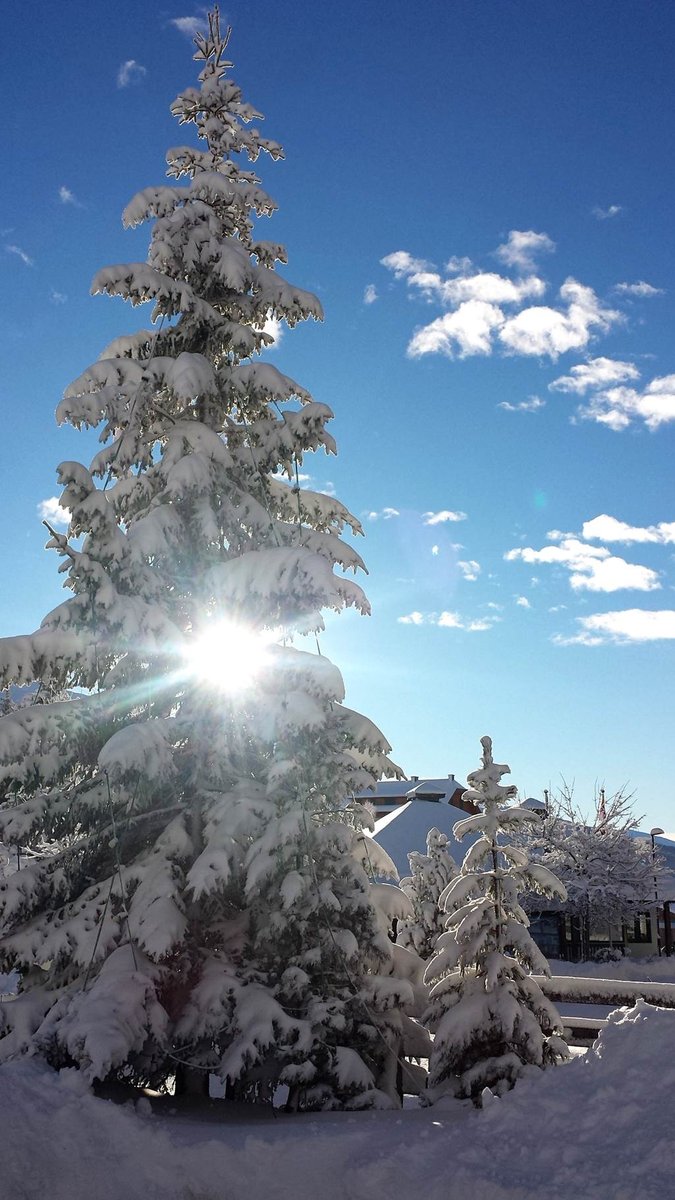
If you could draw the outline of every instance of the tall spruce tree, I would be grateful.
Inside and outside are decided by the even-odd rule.
[[[387,926],[410,909],[399,889],[371,889],[361,828],[361,811],[344,812],[343,799],[393,769],[384,737],[370,721],[344,707],[341,674],[323,655],[298,648],[292,637],[322,630],[322,609],[369,611],[366,597],[342,572],[362,568],[362,559],[339,535],[361,526],[337,499],[298,487],[298,468],[308,451],[336,449],[326,426],[332,412],[259,355],[271,341],[264,328],[270,317],[293,324],[323,315],[317,297],[287,282],[276,269],[284,248],[254,237],[255,221],[276,207],[240,160],[283,154],[250,123],[260,117],[232,82],[216,9],[196,42],[201,86],[181,92],[171,109],[181,125],[195,125],[200,144],[168,151],[168,176],[185,182],[147,188],[133,199],[123,215],[126,227],[154,218],[147,262],[104,268],[91,290],[153,305],[153,330],[119,338],[66,391],[57,420],[99,429],[102,446],[89,467],[69,461],[58,468],[70,524],[66,535],[49,530],[72,596],[47,616],[35,634],[0,641],[0,686],[40,680],[47,698],[64,688],[84,689],[83,696],[15,710],[0,719],[0,838],[7,846],[39,844],[44,853],[0,886],[1,965],[22,971],[21,995],[2,1007],[0,1057],[39,1051],[55,1066],[77,1063],[90,1078],[162,1083],[182,1065],[219,1073],[237,1095],[260,1099],[285,1082],[294,1107],[385,1104],[402,1022],[402,1009],[414,1002],[411,982],[397,976]]]
[[[530,863],[524,850],[507,839],[529,822],[540,820],[531,810],[507,803],[515,797],[517,788],[499,784],[510,767],[493,762],[491,738],[482,737],[482,767],[468,775],[469,790],[464,795],[482,811],[455,824],[453,832],[458,840],[470,832],[481,834],[465,855],[460,874],[447,885],[439,900],[448,915],[445,932],[437,939],[435,953],[424,976],[431,985],[428,1020],[436,1033],[430,1063],[428,1099],[432,1101],[447,1092],[479,1102],[485,1087],[499,1094],[513,1085],[528,1064],[542,1068],[568,1056],[559,1015],[529,971],[550,974],[547,962],[528,933],[528,918],[520,903],[520,894],[533,891],[564,898],[565,890],[552,872],[539,863]]]

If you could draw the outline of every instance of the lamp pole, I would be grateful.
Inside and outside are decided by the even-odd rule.
[[[655,840],[656,836],[664,834],[664,830],[659,827],[655,827],[650,830],[652,865],[654,887],[656,931],[658,955],[661,956],[662,952],[659,924],[659,907],[658,882],[656,868],[656,857]]]

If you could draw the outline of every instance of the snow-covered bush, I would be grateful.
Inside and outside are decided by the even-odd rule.
[[[398,922],[397,939],[398,944],[415,951],[424,960],[428,960],[433,952],[437,939],[445,927],[445,916],[439,905],[439,898],[449,882],[458,874],[458,867],[447,848],[448,837],[433,827],[427,834],[427,854],[414,851],[408,854],[411,875],[401,879],[400,886],[412,903],[413,915]]]
[[[453,832],[458,839],[471,832],[481,834],[465,856],[459,875],[449,883],[439,899],[448,914],[445,932],[440,936],[424,977],[431,986],[428,1020],[436,1035],[431,1056],[428,1098],[431,1103],[445,1093],[480,1101],[485,1087],[498,1094],[513,1086],[527,1065],[544,1067],[568,1056],[559,1015],[529,972],[550,974],[547,962],[528,933],[528,920],[518,898],[526,890],[564,897],[564,888],[548,868],[528,861],[527,854],[512,841],[525,822],[540,820],[531,810],[507,803],[516,795],[516,786],[502,786],[499,781],[510,768],[493,762],[491,738],[482,737],[482,767],[469,775],[466,795],[481,811],[455,824]]]
[[[385,739],[370,721],[344,707],[341,674],[324,656],[299,649],[296,636],[322,630],[322,609],[369,611],[363,591],[343,574],[364,564],[340,535],[361,525],[336,498],[298,487],[298,468],[307,452],[336,450],[326,426],[332,414],[300,385],[259,356],[271,342],[269,318],[289,324],[323,316],[317,297],[286,281],[275,269],[285,250],[254,235],[254,223],[276,207],[240,160],[283,154],[251,124],[259,117],[232,80],[216,11],[196,43],[201,85],[182,91],[171,107],[181,126],[195,126],[200,144],[169,149],[168,174],[175,182],[142,190],[124,212],[126,227],[154,220],[147,262],[106,267],[94,279],[93,290],[151,306],[154,329],[118,338],[67,390],[57,412],[59,421],[99,429],[102,446],[89,467],[73,461],[60,464],[61,504],[71,518],[67,534],[49,530],[72,596],[46,617],[36,634],[0,640],[0,687],[40,680],[50,702],[8,712],[0,722],[0,839],[8,846],[40,844],[50,852],[2,882],[0,965],[22,970],[22,995],[1,1009],[0,1057],[40,1051],[55,1065],[76,1064],[93,1080],[114,1076],[157,1084],[184,1068],[218,1072],[242,1097],[266,1097],[278,1082],[290,1085],[293,1105],[387,1104],[405,1008],[415,1008],[414,984],[399,971],[365,864],[360,810],[344,811],[343,798],[394,772]],[[56,688],[85,688],[79,703],[57,701]],[[396,916],[406,916],[410,903],[392,886]]]

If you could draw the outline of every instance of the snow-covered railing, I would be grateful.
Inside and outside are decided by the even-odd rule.
[[[556,976],[534,976],[537,982],[546,996],[552,1001],[565,1003],[612,1004],[619,1006],[631,1005],[641,998],[648,1003],[661,1007],[675,1008],[675,984],[580,977]]]
[[[595,1039],[608,1023],[607,1018],[597,1018],[570,1016],[562,1016],[563,1028],[563,1036],[571,1045],[586,1046]]]

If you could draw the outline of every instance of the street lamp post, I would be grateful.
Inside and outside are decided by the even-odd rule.
[[[661,956],[662,952],[660,931],[659,924],[659,907],[658,884],[656,865],[656,860],[655,837],[664,834],[664,830],[659,827],[654,827],[650,831],[653,879],[654,885],[656,930],[658,955]]]

